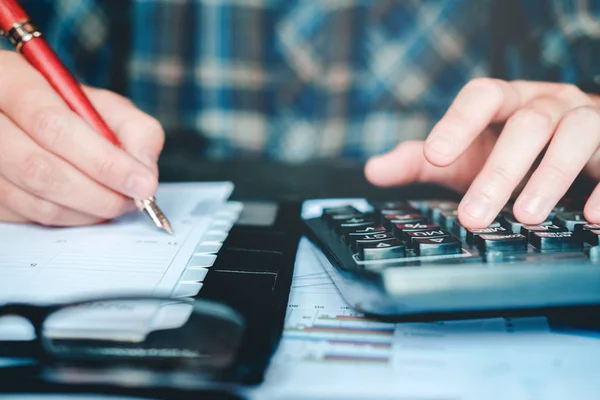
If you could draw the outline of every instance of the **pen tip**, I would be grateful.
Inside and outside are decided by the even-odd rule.
[[[167,220],[163,221],[163,225],[162,227],[165,231],[171,235],[174,235],[174,232],[170,224],[169,224]]]
[[[136,200],[136,204],[141,210],[145,211],[148,216],[152,219],[157,227],[165,231],[171,235],[175,235],[172,227],[165,215],[162,212],[157,205],[154,198],[148,198],[150,199]]]

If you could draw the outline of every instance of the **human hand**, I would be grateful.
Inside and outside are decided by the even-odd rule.
[[[104,90],[84,88],[85,92],[121,142],[122,149],[113,145],[73,112],[38,72],[16,53],[0,50],[0,221],[15,222],[31,222],[56,226],[87,225],[111,219],[134,207],[129,197],[145,198],[154,195],[158,184],[157,160],[164,142],[164,133],[158,122],[140,111],[129,101],[118,95]]]
[[[538,224],[543,222],[577,177],[582,171],[595,180],[600,180],[600,123],[599,98],[584,93],[576,87],[568,84],[522,81],[508,82],[494,79],[480,78],[469,82],[459,93],[443,117],[434,127],[425,142],[413,141],[402,143],[389,153],[370,159],[365,168],[366,177],[373,183],[382,186],[405,184],[413,182],[436,182],[465,193],[458,207],[459,220],[466,228],[483,228],[490,224],[510,199],[512,194],[523,186],[514,203],[513,213],[520,222],[527,224]],[[600,186],[593,191],[584,209],[585,218],[590,222],[600,222]],[[538,166],[534,166],[536,160],[545,149],[545,153]]]

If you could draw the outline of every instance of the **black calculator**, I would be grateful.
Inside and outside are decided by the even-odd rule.
[[[302,213],[309,239],[313,242],[322,263],[346,301],[359,311],[376,316],[401,318],[451,318],[463,316],[529,314],[548,309],[593,306],[600,303],[600,251],[598,246],[600,226],[586,221],[581,208],[565,202],[554,209],[545,222],[534,226],[525,225],[516,220],[509,207],[505,207],[490,226],[482,229],[467,229],[460,224],[457,214],[458,203],[444,200],[372,201],[365,199],[317,199],[304,202]]]

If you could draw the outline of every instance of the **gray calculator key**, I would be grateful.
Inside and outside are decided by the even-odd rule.
[[[460,223],[458,219],[457,219],[453,222],[452,227],[450,231],[456,236],[462,239],[466,239],[467,229],[463,226]]]
[[[382,242],[391,240],[396,239],[392,233],[387,232],[383,233],[377,233],[369,235],[366,235],[355,240],[354,241],[354,248],[360,250],[363,246],[368,245],[375,243],[376,244]]]
[[[455,221],[458,221],[458,210],[452,210],[450,211],[442,211],[440,214],[439,223],[444,229],[451,230]]]
[[[407,233],[409,232],[413,232],[431,230],[437,230],[441,228],[437,225],[425,223],[408,223],[404,224],[392,224],[392,233],[398,238],[402,240],[408,240]]]
[[[355,208],[351,206],[341,206],[343,207],[328,208],[324,208],[322,212],[322,218],[328,220],[332,219],[333,216],[346,215],[350,215],[359,214],[360,212]]]
[[[348,205],[344,205],[346,206],[335,207],[323,208],[322,213],[324,215],[330,215],[343,213],[354,212],[358,212],[358,211],[355,207]]]
[[[583,226],[588,224],[584,217],[583,212],[578,212],[569,211],[557,213],[554,219],[554,222],[556,225],[564,227],[571,231],[581,230]]]
[[[382,219],[382,225],[387,229],[391,230],[392,225],[396,224],[413,223],[426,223],[426,219],[421,214],[412,212],[412,213],[384,215]]]
[[[414,239],[414,248],[416,253],[420,256],[447,255],[450,254],[459,254],[462,250],[461,242],[457,238],[450,236],[445,236],[443,237],[421,238]]]
[[[378,201],[374,202],[370,202],[371,205],[374,209],[379,210],[383,210],[387,209],[390,210],[397,209],[401,210],[406,209],[413,209],[415,208],[406,201]]]
[[[524,224],[518,221],[511,212],[501,212],[500,217],[501,225],[510,230],[514,233],[521,233],[521,229]],[[538,224],[541,225],[552,225],[552,221],[548,220]]]
[[[378,260],[396,258],[403,258],[406,254],[406,249],[404,244],[396,239],[392,239],[377,243],[364,244],[360,249],[360,256],[364,261],[373,260]]]
[[[584,231],[599,230],[600,230],[600,224],[586,224],[582,226],[582,230]]]
[[[521,229],[521,233],[527,237],[530,241],[535,232],[568,232],[568,228],[561,227],[553,224],[551,225],[523,225]]]
[[[345,234],[359,229],[364,229],[371,226],[375,226],[375,222],[370,218],[364,218],[355,217],[341,221],[335,223],[337,224],[336,228],[337,232],[341,234]]]
[[[512,232],[503,227],[499,226],[490,226],[490,227],[478,229],[468,229],[466,233],[466,239],[469,244],[475,244],[477,237],[483,234],[489,234],[498,235],[507,234],[511,234]]]
[[[347,213],[334,214],[327,216],[328,220],[335,224],[342,221],[354,218],[364,218],[365,214],[358,212],[352,212],[354,213],[350,213],[346,214]]]
[[[481,252],[500,251],[511,251],[509,252],[524,251],[527,249],[527,240],[525,236],[521,234],[516,234],[511,234],[505,235],[483,234],[477,238],[477,244]]]
[[[451,237],[450,233],[444,230],[440,229],[436,229],[434,230],[418,231],[410,232],[406,232],[406,238],[407,243],[412,247],[416,247],[417,239],[424,239],[446,237]]]
[[[564,232],[533,232],[530,241],[532,245],[542,250],[570,249],[574,249],[582,247],[582,242],[580,236],[573,232],[568,231]]]
[[[584,230],[584,240],[588,243],[593,246],[597,246],[599,243],[600,229],[596,230]]]
[[[456,211],[458,208],[458,203],[451,201],[441,201],[429,208],[428,212],[428,216],[432,221],[434,223],[440,223],[441,212],[445,212]]]
[[[383,233],[387,232],[385,228],[381,226],[368,226],[368,227],[356,229],[357,230],[348,231],[345,235],[346,240],[352,241],[366,235],[371,235],[377,233]]]

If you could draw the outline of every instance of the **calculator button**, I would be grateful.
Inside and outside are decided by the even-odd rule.
[[[391,230],[392,225],[396,224],[415,223],[426,223],[426,219],[422,215],[418,213],[408,213],[404,214],[400,214],[384,215],[382,219],[382,225],[387,229]]]
[[[599,242],[600,230],[585,230],[584,233],[584,238],[586,242],[593,246],[597,246]]]
[[[440,223],[441,213],[445,211],[447,212],[452,211],[456,211],[458,208],[458,203],[450,201],[445,202],[439,202],[430,207],[427,214],[430,219],[435,223]]]
[[[346,215],[351,215],[360,214],[360,212],[355,208],[351,206],[341,206],[343,207],[328,208],[324,208],[322,212],[322,218],[327,220],[331,220],[333,216]]]
[[[415,209],[406,201],[377,201],[373,202],[369,202],[374,209],[379,210],[390,209],[388,210],[397,209],[401,210],[406,209]]]
[[[405,233],[406,240],[411,247],[415,247],[417,239],[432,238],[449,237],[451,236],[448,232],[441,229],[434,230],[419,231],[409,232]]]
[[[382,220],[385,215],[398,215],[414,213],[418,213],[418,211],[412,207],[409,203],[401,201],[394,201],[392,202],[378,202],[372,203],[375,210],[375,216],[378,220]]]
[[[600,224],[586,224],[582,226],[582,230],[584,231],[599,230],[600,230]]]
[[[382,209],[376,210],[376,212],[378,216],[383,217],[387,215],[397,215],[414,213],[418,213],[418,210],[417,210],[410,208],[394,208],[392,209]]]
[[[386,242],[392,240],[396,240],[393,234],[388,232],[386,233],[378,233],[361,237],[354,240],[354,249],[360,250],[363,246],[368,245],[375,243],[376,244],[382,242]]]
[[[422,238],[414,238],[414,248],[416,253],[421,256],[444,255],[461,253],[461,243],[457,238],[450,236],[446,236],[442,237]]]
[[[411,232],[431,230],[436,230],[441,228],[437,225],[425,223],[408,223],[406,224],[396,224],[392,225],[392,232],[398,239],[405,240],[407,239],[406,234],[407,232]]]
[[[521,229],[521,233],[527,237],[530,241],[534,232],[568,232],[567,228],[561,227],[553,224],[551,225],[523,225]]]
[[[499,218],[501,225],[514,233],[521,233],[521,229],[524,224],[518,221],[511,212],[502,212]],[[538,224],[541,225],[552,225],[552,221],[548,220]]]
[[[466,239],[467,230],[465,227],[461,225],[458,219],[453,222],[453,225],[451,231],[454,235],[462,239]]]
[[[582,229],[583,226],[588,224],[583,215],[583,212],[578,212],[569,211],[557,213],[554,219],[554,223],[559,226],[565,227],[570,231],[574,231]]]
[[[508,229],[514,233],[520,233],[521,231],[521,227],[524,225],[516,219],[512,213],[513,212],[503,212],[500,214],[501,222],[502,226],[503,226]]]
[[[458,210],[454,210],[450,211],[442,211],[440,215],[439,221],[439,225],[443,227],[444,229],[451,230],[454,222],[459,220],[458,219]]]
[[[530,243],[537,248],[544,250],[567,249],[574,249],[582,246],[582,242],[574,232],[568,231],[564,232],[533,232],[533,233],[530,239]]]
[[[357,238],[362,236],[367,235],[378,233],[382,233],[387,232],[385,228],[381,226],[369,226],[365,228],[360,228],[355,230],[346,232],[344,237],[348,240],[352,240],[353,238]]]
[[[468,229],[466,233],[466,239],[469,244],[475,244],[477,237],[483,234],[491,234],[496,235],[507,234],[511,234],[511,232],[505,228],[500,226],[492,227],[491,226],[487,228],[473,229]]]
[[[408,200],[409,204],[414,208],[419,210],[420,212],[425,213],[427,212],[429,208],[429,204],[433,202],[429,200]],[[436,203],[438,202],[440,201],[436,201]]]
[[[563,212],[567,211],[566,207],[561,205],[556,205],[551,211],[548,216],[548,219],[553,220],[555,217],[557,213]]]
[[[353,212],[358,212],[358,211],[355,207],[346,205],[346,206],[335,207],[325,208],[322,211],[322,215],[330,215],[346,213]]]
[[[481,252],[500,251],[525,251],[527,248],[527,240],[525,236],[521,234],[516,234],[511,234],[500,235],[490,234],[481,234],[477,239],[477,244]]]
[[[337,222],[336,231],[341,234],[345,234],[358,229],[364,229],[371,226],[375,226],[375,222],[369,218],[361,218],[356,217]]]
[[[497,219],[496,219],[487,227],[490,228],[495,228],[500,227],[502,226],[499,220]]]
[[[347,214],[342,213],[340,214],[334,214],[327,216],[328,220],[334,224],[341,221],[354,218],[363,218],[367,215],[357,212],[353,212],[355,213]]]
[[[438,208],[444,209],[457,208],[458,206],[457,202],[446,200],[428,200],[426,201],[418,201],[414,202],[421,211],[426,213],[430,210]]]
[[[366,261],[369,260],[378,260],[394,258],[403,258],[406,254],[406,249],[403,243],[395,239],[389,240],[383,242],[366,244],[361,247],[359,253],[361,258]]]

